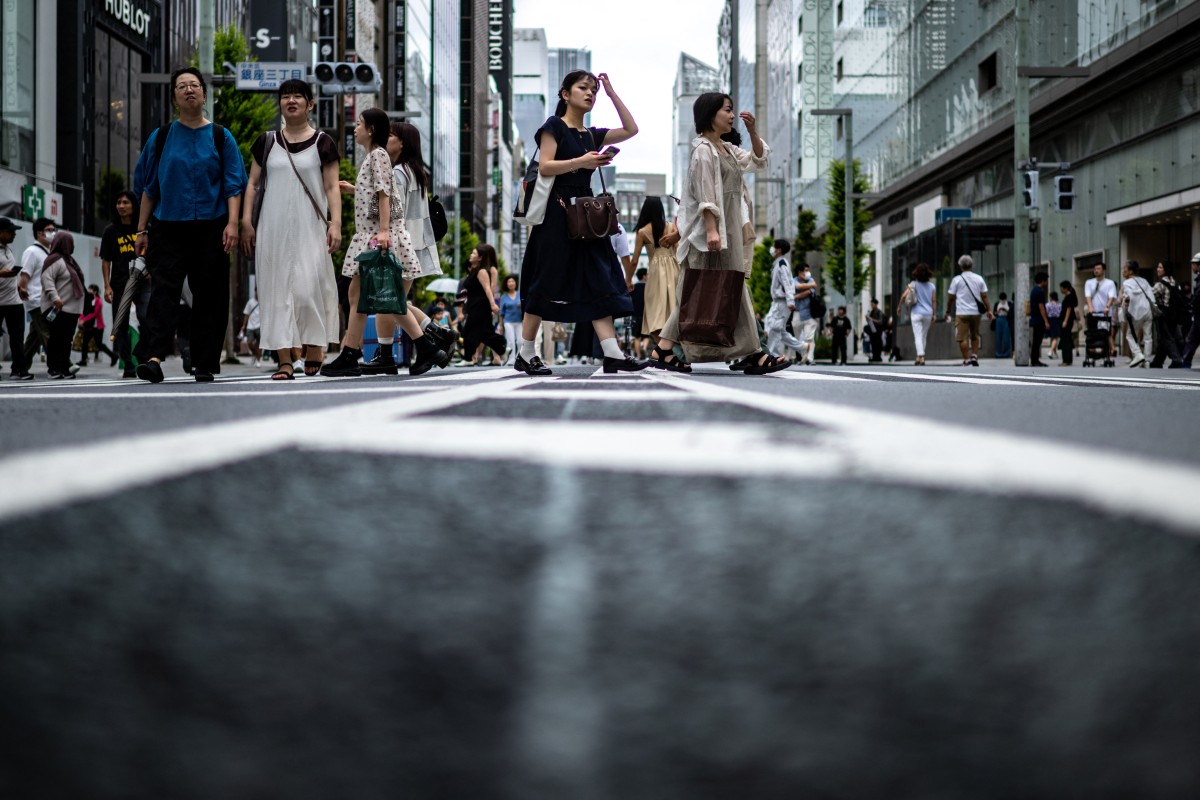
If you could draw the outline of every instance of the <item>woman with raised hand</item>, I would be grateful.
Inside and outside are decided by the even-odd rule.
[[[638,371],[647,364],[627,357],[618,345],[613,318],[632,315],[633,308],[622,267],[607,236],[591,240],[570,240],[567,233],[566,206],[576,198],[592,196],[591,181],[593,171],[610,163],[614,154],[600,149],[628,140],[639,131],[633,117],[615,92],[607,75],[578,70],[567,73],[559,90],[557,110],[534,135],[540,149],[540,174],[556,178],[543,222],[532,228],[523,261],[524,313],[516,369],[532,376],[552,374],[535,351],[535,338],[543,320],[592,324],[604,353],[604,372]],[[601,86],[613,104],[623,125],[618,130],[584,126],[584,116],[592,110]]]
[[[278,352],[279,368],[271,377],[275,380],[292,380],[295,350],[303,349],[304,374],[311,376],[319,372],[328,342],[336,340],[338,323],[337,292],[331,256],[341,245],[341,203],[338,188],[339,153],[333,138],[311,126],[310,119],[315,103],[311,86],[306,81],[291,78],[280,85],[277,98],[284,127],[261,134],[251,147],[253,159],[242,218],[242,244],[245,254],[254,255],[261,325],[259,347]]]
[[[679,302],[683,303],[682,291],[689,270],[712,269],[745,271],[747,263],[743,243],[743,172],[765,169],[769,150],[757,133],[754,116],[747,111],[740,114],[751,140],[751,150],[747,151],[722,139],[733,127],[735,119],[731,98],[727,94],[711,92],[700,95],[694,103],[694,124],[698,136],[693,141],[680,218],[682,238],[676,256],[682,267],[678,285]],[[679,322],[680,311],[677,306],[664,326],[650,360],[651,365],[668,371],[688,372],[687,365],[672,352],[675,343],[682,343],[688,359],[699,362],[734,361],[746,374],[759,375],[786,369],[791,362],[776,357],[761,348],[748,283],[744,282],[738,304],[738,318],[733,321],[733,344],[727,348],[684,341]]]
[[[351,278],[349,289],[350,314],[346,332],[341,343],[342,349],[337,358],[320,369],[321,374],[328,377],[361,376],[360,358],[366,315],[357,311],[361,282],[356,257],[376,247],[383,251],[394,250],[406,280],[416,278],[420,269],[411,241],[403,225],[402,200],[398,200],[394,214],[392,202],[401,196],[386,147],[390,131],[387,113],[373,106],[361,112],[354,130],[355,141],[369,152],[359,169],[354,190],[356,229],[347,250],[341,273]],[[414,342],[417,354],[410,368],[410,375],[420,375],[435,366],[444,367],[450,358],[430,336],[423,334],[410,305],[410,312],[398,316],[400,325]]]

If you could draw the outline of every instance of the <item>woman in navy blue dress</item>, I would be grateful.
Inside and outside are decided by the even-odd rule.
[[[628,316],[633,310],[622,267],[607,237],[589,241],[568,240],[565,208],[574,197],[593,196],[590,184],[594,169],[610,164],[613,155],[599,152],[602,148],[625,141],[639,132],[635,121],[613,89],[607,75],[578,70],[565,75],[556,112],[535,135],[540,151],[540,174],[556,177],[543,223],[532,227],[521,270],[524,289],[522,332],[515,368],[531,376],[552,374],[534,351],[534,340],[543,320],[592,324],[604,354],[604,372],[643,370],[648,363],[628,358],[618,346],[613,318]],[[619,129],[585,128],[583,116],[592,111],[600,86],[614,104],[623,127]]]

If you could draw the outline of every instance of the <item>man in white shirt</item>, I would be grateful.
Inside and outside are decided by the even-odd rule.
[[[778,358],[782,356],[784,347],[790,348],[798,354],[799,359],[803,359],[802,342],[786,330],[788,318],[795,309],[794,286],[789,259],[787,255],[790,250],[790,244],[786,239],[778,238],[774,241],[774,262],[770,286],[771,306],[763,321],[767,336],[767,351]]]
[[[46,218],[39,218],[31,225],[36,241],[23,252],[18,288],[18,292],[30,319],[30,330],[24,344],[25,364],[32,364],[33,358],[40,347],[45,347],[49,341],[49,324],[45,321],[41,309],[42,277],[42,266],[49,253],[50,244],[57,231],[56,223]]]
[[[1085,301],[1087,314],[1098,313],[1112,318],[1112,308],[1116,303],[1118,295],[1117,287],[1113,281],[1105,277],[1106,265],[1102,262],[1093,266],[1093,278],[1086,281],[1085,286]],[[1115,351],[1115,335],[1116,325],[1112,324],[1110,328],[1110,353]]]
[[[963,366],[978,366],[978,352],[981,346],[980,321],[984,313],[990,322],[994,318],[988,298],[986,283],[983,278],[973,272],[973,259],[968,255],[962,255],[958,261],[961,272],[952,281],[948,289],[947,320],[954,316],[956,336],[963,358]]]
[[[31,380],[32,376],[28,371],[23,352],[25,309],[19,297],[17,288],[20,268],[10,247],[20,227],[7,218],[0,217],[0,320],[8,336],[12,359],[11,376],[16,379]]]
[[[1139,264],[1134,260],[1126,261],[1123,268],[1123,282],[1121,288],[1122,302],[1127,314],[1126,338],[1132,355],[1129,367],[1146,367],[1148,359],[1153,359],[1153,314],[1152,305],[1153,291],[1149,284],[1138,275]],[[1147,352],[1144,354],[1138,340],[1144,345]]]

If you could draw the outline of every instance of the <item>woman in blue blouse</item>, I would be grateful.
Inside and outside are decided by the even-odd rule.
[[[176,70],[171,77],[172,100],[179,117],[167,127],[165,143],[158,145],[163,129],[153,131],[142,150],[135,170],[134,190],[141,198],[135,254],[145,255],[152,285],[148,316],[135,352],[139,362],[137,377],[156,384],[164,379],[160,362],[173,352],[177,314],[184,280],[188,281],[193,298],[190,336],[193,374],[197,382],[212,381],[220,369],[220,358],[228,322],[230,253],[237,247],[241,199],[248,178],[234,135],[204,118],[205,80],[198,69],[187,67]]]
[[[498,305],[503,323],[508,352],[505,364],[514,364],[522,328],[522,320],[521,299],[518,290],[518,277],[510,275],[505,280],[503,293],[499,296]]]

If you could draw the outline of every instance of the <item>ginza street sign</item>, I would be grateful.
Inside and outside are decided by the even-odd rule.
[[[307,81],[308,64],[296,62],[238,62],[236,66],[236,86],[237,90],[260,91],[277,91],[283,81],[294,78]]]

